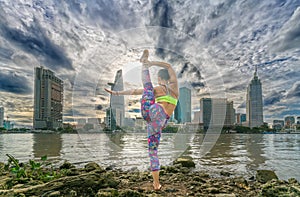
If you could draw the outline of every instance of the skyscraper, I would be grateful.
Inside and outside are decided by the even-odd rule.
[[[62,127],[63,113],[62,115],[63,105],[63,81],[57,77],[55,75],[51,70],[46,69],[42,67],[35,67],[34,94],[34,112],[33,129],[52,129]]]
[[[226,104],[226,114],[224,124],[224,126],[231,127],[229,126],[233,126],[236,121],[235,120],[235,110],[233,106],[233,101],[227,101]]]
[[[228,99],[222,98],[202,98],[200,101],[200,107],[202,115],[201,118],[200,122],[203,122],[204,130],[207,131],[209,127],[210,128],[222,128],[224,125],[226,118],[227,100]],[[231,115],[233,113],[227,113]],[[227,118],[228,119],[232,120],[230,119],[232,118]]]
[[[201,114],[200,118],[200,122],[204,123],[203,124],[204,130],[206,131],[209,127],[211,121],[212,111],[212,99],[210,98],[202,98],[200,101],[200,108],[202,116]]]
[[[254,76],[249,85],[247,89],[246,107],[247,125],[251,128],[255,127],[259,127],[263,125],[263,111],[262,92],[262,86],[260,80],[258,79],[257,72],[257,67],[255,67],[255,71]]]
[[[4,107],[0,107],[0,127],[4,127],[3,123],[4,121]]]
[[[116,129],[116,125],[121,126],[123,126],[125,113],[125,107],[124,96],[119,96],[111,95],[110,98],[110,107],[108,112],[107,110],[107,124],[112,130]],[[115,77],[114,83],[110,83],[109,85],[111,85],[111,89],[115,91],[120,91],[124,89],[123,78],[122,74],[122,70],[118,70]]]
[[[180,94],[179,98],[181,110],[181,117],[182,123],[189,122],[191,122],[191,89],[190,89],[186,87],[181,87],[179,90]]]

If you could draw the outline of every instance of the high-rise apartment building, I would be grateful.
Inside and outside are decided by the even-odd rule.
[[[4,121],[4,107],[0,107],[0,127],[4,127],[3,123]]]
[[[119,96],[111,95],[110,98],[110,107],[107,112],[106,114],[107,120],[107,126],[113,130],[116,129],[116,126],[124,126],[125,109],[125,105],[124,96]],[[111,85],[111,89],[115,91],[120,91],[124,89],[124,85],[123,81],[122,70],[118,70],[115,77],[114,83],[108,85]]]
[[[234,116],[229,118],[225,117],[228,115],[232,115],[232,112],[228,113],[226,113],[227,108],[227,99],[223,98],[202,98],[200,101],[200,109],[202,114],[201,117],[200,122],[203,122],[203,126],[205,131],[207,131],[209,127],[210,128],[221,128],[226,125],[224,125],[226,119],[230,120],[233,118],[234,120]]]
[[[256,66],[254,76],[249,85],[247,89],[246,108],[247,123],[248,127],[252,128],[255,127],[259,127],[263,125],[263,110],[262,91],[262,85],[257,75],[257,68]]]
[[[179,88],[179,98],[181,110],[181,119],[182,123],[191,122],[191,101],[192,103],[191,96],[191,89],[186,87],[183,87]]]
[[[63,127],[63,81],[57,77],[55,75],[51,70],[46,69],[43,67],[35,67],[34,94],[34,108],[33,129],[53,129]]]

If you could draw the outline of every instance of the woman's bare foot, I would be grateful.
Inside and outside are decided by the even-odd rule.
[[[149,52],[148,50],[144,50],[142,57],[140,58],[140,62],[144,63],[148,62]]]
[[[159,191],[160,190],[162,186],[159,184],[157,184],[153,183],[153,186],[155,191]]]

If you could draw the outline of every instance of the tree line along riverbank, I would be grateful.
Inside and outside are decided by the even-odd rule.
[[[123,196],[133,197],[156,196],[213,196],[219,197],[258,196],[300,196],[300,187],[299,183],[296,179],[291,178],[287,181],[279,179],[273,171],[265,170],[258,170],[255,176],[248,179],[227,172],[223,172],[219,175],[214,177],[204,172],[193,170],[195,165],[191,157],[180,157],[170,166],[162,166],[160,173],[160,177],[162,189],[158,191],[154,191],[152,185],[152,178],[150,172],[142,172],[135,169],[125,171],[109,166],[104,168],[93,162],[87,164],[83,167],[77,169],[73,164],[66,162],[58,167],[54,167],[47,160],[46,155],[38,161],[31,160],[27,163],[19,163],[18,160],[11,155],[7,155],[8,159],[7,163],[0,163],[0,196],[96,196],[100,197]]]

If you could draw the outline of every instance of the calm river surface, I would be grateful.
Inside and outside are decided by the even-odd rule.
[[[218,137],[216,142],[208,143],[204,136],[200,134],[163,134],[159,150],[159,156],[162,165],[170,165],[172,161],[184,152],[193,157],[196,164],[196,170],[203,170],[213,175],[218,175],[220,171],[227,171],[247,177],[254,175],[257,169],[267,169],[274,170],[280,178],[286,180],[293,177],[300,181],[300,134],[267,134],[263,135],[251,134],[225,134]],[[143,170],[147,170],[149,161],[147,153],[147,141],[146,134],[142,133],[133,133],[109,135],[103,133],[91,134],[38,134],[28,133],[26,134],[0,134],[0,162],[7,162],[7,153],[11,154],[22,162],[26,162],[30,159],[40,159],[41,156],[47,155],[49,160],[58,165],[66,161],[73,163],[77,166],[82,166],[93,160],[103,166],[111,166],[128,170],[134,169]],[[203,149],[207,150],[203,154]]]

